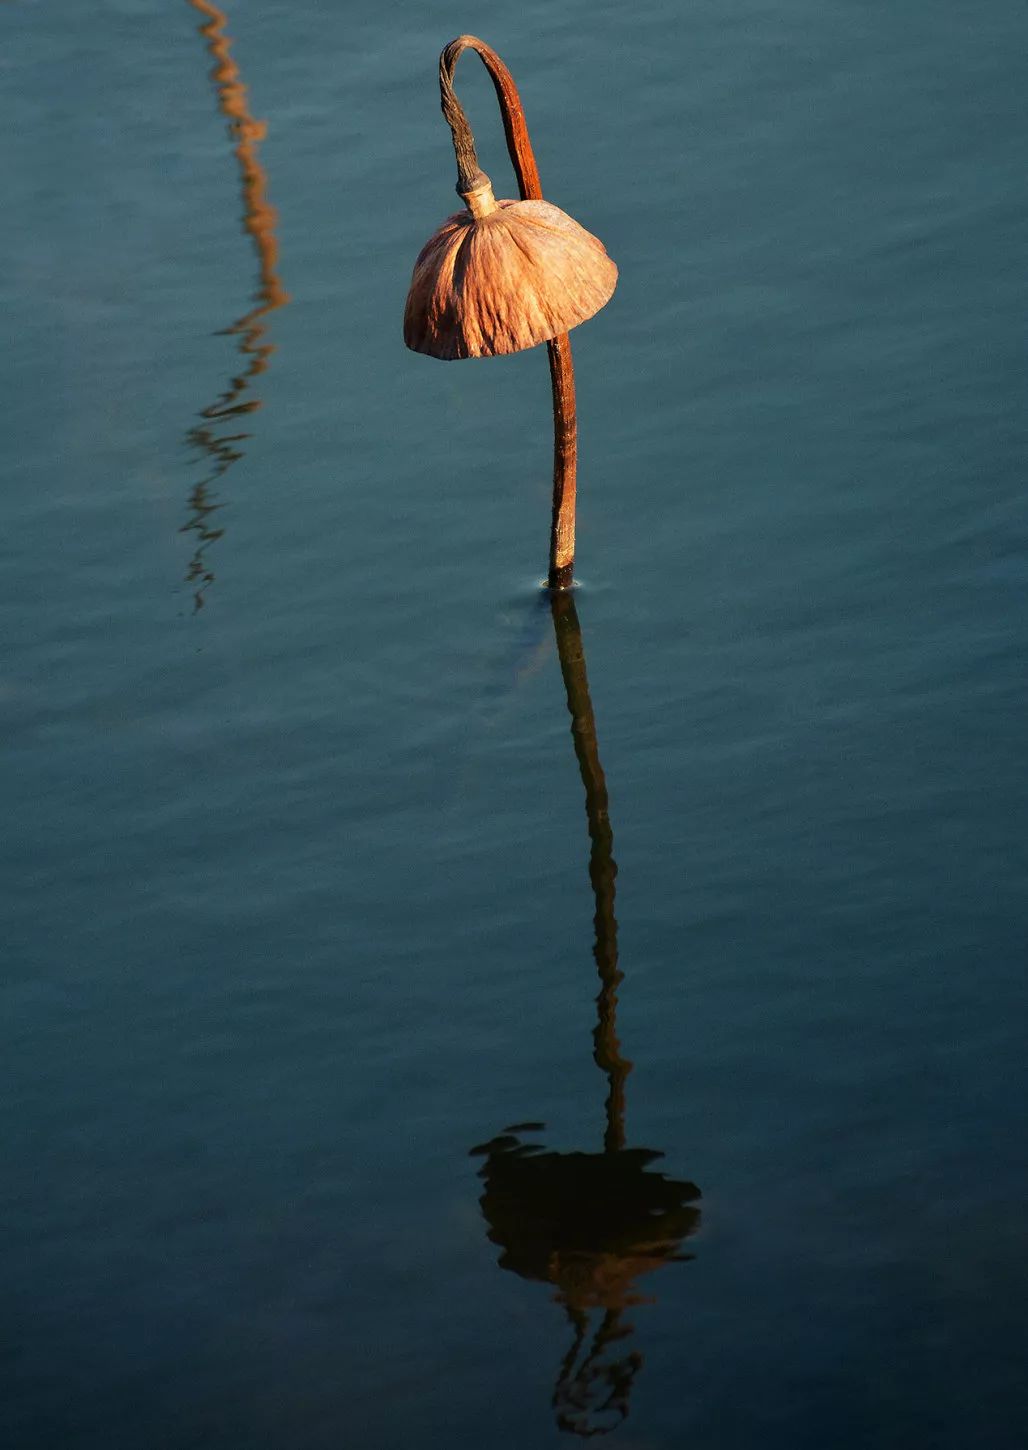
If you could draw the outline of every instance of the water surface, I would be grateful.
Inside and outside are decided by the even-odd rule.
[[[359,8],[343,3],[17,0],[0,8],[5,355],[7,424],[0,706],[5,727],[3,1180],[6,1420],[17,1447],[546,1447],[598,1427],[626,1450],[1017,1446],[1025,1416],[1024,1073],[1026,586],[1024,259],[1028,220],[1021,5],[760,3]],[[413,256],[453,204],[453,161],[434,81],[438,49],[465,24],[496,46],[520,82],[547,195],[602,238],[622,270],[615,300],[574,336],[581,427],[579,573],[573,617],[540,597],[549,507],[549,387],[543,352],[442,366],[403,350],[399,322]],[[490,84],[469,56],[457,76],[498,196],[511,190]]]

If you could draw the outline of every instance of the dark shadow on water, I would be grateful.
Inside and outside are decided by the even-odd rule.
[[[215,491],[217,483],[244,454],[241,445],[250,435],[234,429],[238,420],[260,409],[263,402],[252,393],[251,382],[266,370],[275,347],[266,337],[265,317],[290,301],[277,275],[278,250],[274,230],[277,215],[267,200],[267,178],[257,148],[266,135],[266,123],[253,120],[238,66],[231,56],[226,13],[208,0],[187,0],[188,4],[207,18],[199,28],[215,63],[211,75],[217,91],[218,106],[227,120],[241,179],[244,229],[254,244],[259,266],[258,284],[253,295],[255,306],[221,333],[235,337],[243,366],[216,399],[199,412],[199,420],[185,435],[190,446],[210,459],[209,471],[191,489],[188,500],[190,515],[181,531],[195,535],[196,545],[184,579],[193,590],[194,612],[203,607],[207,590],[215,579],[206,552],[225,532],[212,518],[222,506]]]
[[[627,1415],[633,1382],[642,1364],[642,1354],[630,1344],[633,1326],[625,1317],[630,1308],[647,1302],[636,1281],[667,1264],[689,1259],[679,1248],[700,1226],[699,1189],[694,1183],[674,1181],[651,1168],[663,1156],[658,1150],[627,1147],[625,1087],[632,1066],[621,1053],[616,1024],[618,989],[624,977],[619,968],[615,903],[616,868],[605,778],[600,759],[580,625],[573,596],[565,591],[552,596],[551,608],[576,754],[584,787],[590,847],[589,873],[595,901],[593,953],[600,981],[593,1056],[607,1080],[602,1151],[556,1152],[528,1140],[544,1130],[541,1123],[518,1123],[471,1152],[483,1158],[481,1207],[490,1240],[500,1248],[499,1265],[521,1277],[553,1285],[571,1327],[571,1343],[559,1367],[552,1400],[558,1428],[586,1437],[614,1430]]]

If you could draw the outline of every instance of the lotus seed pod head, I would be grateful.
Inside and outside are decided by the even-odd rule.
[[[597,313],[614,294],[618,273],[601,242],[555,206],[541,200],[495,200],[488,177],[480,172],[473,187],[461,193],[467,208],[447,218],[423,248],[415,264],[404,316],[404,341],[412,350],[445,360],[506,354],[528,349],[568,331]]]

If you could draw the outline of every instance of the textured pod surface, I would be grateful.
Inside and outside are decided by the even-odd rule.
[[[613,295],[618,273],[601,242],[555,206],[543,201],[500,200],[489,215],[476,219],[466,209],[449,217],[423,248],[415,264],[404,317],[404,340],[409,348],[444,360],[514,353],[563,334],[595,314]]]

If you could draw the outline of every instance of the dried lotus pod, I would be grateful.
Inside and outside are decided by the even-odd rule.
[[[451,130],[458,171],[457,189],[468,209],[448,217],[422,250],[416,262],[405,308],[404,341],[412,350],[445,360],[513,353],[546,342],[550,367],[554,420],[553,502],[548,583],[553,591],[570,586],[574,562],[577,442],[574,375],[568,331],[592,316],[612,297],[618,271],[600,242],[542,196],[537,167],[515,82],[499,56],[475,36],[462,35],[443,49],[439,69],[442,110]],[[490,182],[479,167],[472,132],[452,86],[455,64],[465,49],[473,49],[485,63],[498,98],[509,153],[518,183],[521,201],[495,200]]]
[[[446,360],[513,353],[548,341],[593,316],[610,298],[617,283],[617,268],[599,241],[561,210],[544,200],[495,200],[488,178],[481,175],[478,186],[465,194],[467,209],[449,217],[422,250],[415,265],[404,317],[404,340],[410,349]]]

